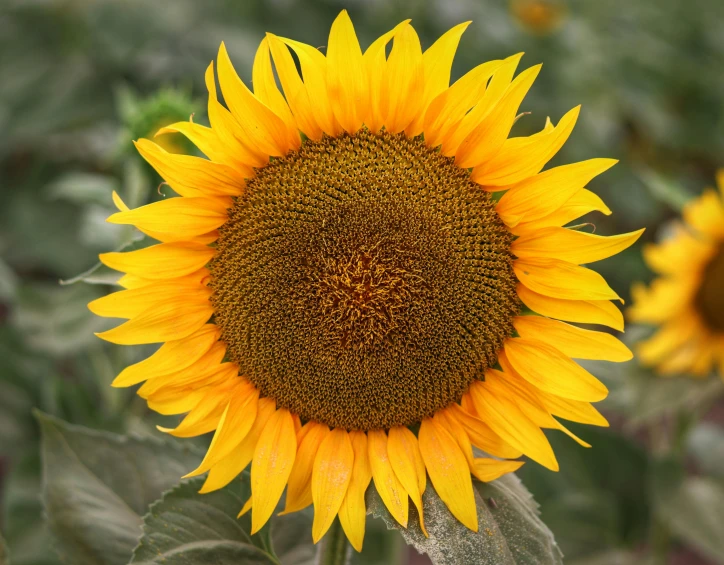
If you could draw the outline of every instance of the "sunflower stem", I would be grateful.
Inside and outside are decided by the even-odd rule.
[[[351,562],[352,548],[346,537],[338,519],[335,519],[329,530],[320,542],[317,554],[317,558],[316,565],[347,565]]]

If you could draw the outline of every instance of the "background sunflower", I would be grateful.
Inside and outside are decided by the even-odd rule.
[[[453,80],[479,63],[526,51],[527,66],[543,61],[544,69],[521,109],[533,115],[516,123],[516,136],[533,134],[548,114],[555,120],[581,102],[584,107],[571,139],[549,167],[602,155],[621,162],[589,186],[616,213],[591,217],[598,234],[625,233],[647,225],[646,242],[651,242],[710,181],[724,156],[724,87],[721,74],[724,52],[719,33],[724,7],[714,0],[701,0],[696,8],[674,0],[654,3],[558,1],[552,2],[378,2],[344,5],[317,1],[253,2],[190,2],[7,2],[0,10],[0,67],[3,71],[0,103],[2,182],[0,193],[0,298],[1,306],[0,443],[3,516],[0,529],[17,564],[58,562],[41,518],[39,430],[30,413],[32,406],[90,428],[156,437],[155,424],[173,428],[175,420],[150,415],[144,403],[108,386],[121,369],[151,355],[154,347],[122,348],[103,345],[91,333],[113,327],[86,311],[85,304],[106,294],[114,272],[93,266],[97,254],[111,249],[130,250],[146,245],[130,227],[104,223],[115,209],[108,196],[116,189],[130,208],[161,200],[161,178],[131,150],[130,140],[150,136],[159,125],[187,120],[193,112],[204,123],[206,89],[202,75],[223,38],[240,76],[249,81],[256,48],[265,30],[319,46],[341,7],[349,8],[363,47],[405,18],[411,17],[424,47],[460,21],[473,20],[476,32],[464,35],[452,71]],[[644,552],[670,556],[677,563],[718,563],[723,553],[716,509],[721,507],[722,450],[719,381],[657,380],[630,362],[623,371],[587,365],[612,391],[601,409],[612,423],[612,431],[570,425],[571,431],[596,447],[586,451],[558,433],[549,437],[562,471],[555,474],[529,463],[518,474],[535,496],[569,563],[640,563]],[[113,532],[127,532],[157,497],[200,460],[200,453],[97,436],[81,437],[45,419],[45,458],[57,471],[45,488],[51,530],[66,541],[55,546],[67,555],[85,546],[63,529],[72,513],[61,493],[93,485],[109,512],[92,525],[111,523]],[[123,487],[103,473],[92,457],[70,471],[68,453],[124,454],[124,461],[149,461],[149,490],[140,498],[135,483]],[[632,282],[652,279],[637,247],[594,265],[626,302]],[[364,562],[394,562],[408,551],[376,521],[369,522],[367,536],[374,536]],[[187,152],[192,148],[180,133],[162,136],[169,150]],[[246,499],[226,500],[223,493],[207,495],[220,507],[239,508]],[[174,492],[167,504],[185,505],[186,492]],[[126,563],[126,555],[120,550],[109,562]],[[627,332],[627,342],[636,341],[636,329]],[[683,477],[682,464],[697,474]],[[119,468],[119,476],[130,477],[133,471]],[[199,448],[206,448],[210,438],[200,438]],[[704,424],[691,423],[705,412]],[[408,559],[422,560],[413,549]]]

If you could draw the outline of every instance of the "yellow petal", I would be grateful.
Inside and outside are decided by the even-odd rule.
[[[362,53],[352,23],[346,10],[343,10],[333,22],[330,32],[326,57],[327,65],[327,84],[329,96],[335,116],[344,130],[350,133],[356,132],[362,125],[364,118],[368,113],[369,102],[367,77]]]
[[[280,38],[267,32],[267,38],[276,69],[289,106],[299,129],[309,138],[316,141],[320,140],[322,136],[322,129],[315,118],[315,111],[311,103],[307,87],[300,76],[289,49]]]
[[[225,164],[218,163],[194,156],[173,154],[167,152],[156,144],[146,139],[140,139],[134,143],[141,155],[176,192],[185,197],[236,195],[242,194],[245,184],[245,179],[250,175],[251,171],[245,170],[241,172]]]
[[[284,513],[290,513],[303,509],[313,503],[312,490],[311,486],[313,465],[321,444],[329,433],[328,425],[310,421],[304,427],[298,438],[299,448],[292,471],[289,478]]]
[[[505,352],[513,368],[526,380],[541,390],[566,398],[587,402],[602,401],[608,394],[607,388],[596,378],[557,349],[539,340],[519,338],[509,338],[505,343]]]
[[[193,437],[207,433],[216,429],[228,402],[228,396],[227,392],[233,388],[233,383],[230,387],[223,384],[218,386],[205,387],[208,391],[206,396],[188,413],[177,427],[173,429],[157,426],[160,431],[178,437]],[[238,367],[231,363],[221,365],[217,363],[212,375],[219,376],[220,381],[230,381],[229,377],[238,375]],[[189,387],[187,391],[180,390],[179,395],[193,391],[204,387]],[[159,397],[154,394],[154,398]]]
[[[239,446],[250,431],[256,417],[258,404],[259,392],[251,386],[239,386],[232,392],[231,397],[219,422],[206,455],[197,469],[185,476],[192,477],[205,473],[231,453]]]
[[[387,446],[388,438],[383,430],[373,430],[368,432],[368,452],[370,465],[376,488],[386,506],[392,515],[403,527],[407,527],[408,517],[408,493],[397,477],[390,463]]]
[[[253,94],[238,76],[229,57],[223,41],[218,52],[218,74],[219,82],[226,103],[237,122],[239,127],[250,142],[271,156],[283,156],[290,150],[299,148],[297,143],[290,139],[287,127],[283,120]]]
[[[268,398],[261,398],[258,402],[257,414],[251,429],[239,446],[211,468],[200,493],[207,493],[224,487],[242,472],[251,461],[259,438],[267,423],[276,410],[276,402]]]
[[[497,212],[504,219],[510,216],[520,216],[527,222],[540,219],[561,207],[575,194],[594,178],[612,167],[618,162],[614,159],[589,159],[589,160],[553,168],[538,174],[511,187],[503,196],[496,207]]]
[[[227,221],[228,217],[227,210],[232,207],[233,203],[230,198],[171,198],[146,205],[127,211],[115,213],[108,218],[108,222],[118,224],[134,225],[143,230],[189,236],[201,235],[219,227]]]
[[[363,58],[369,82],[369,105],[368,114],[363,120],[370,131],[377,132],[381,129],[384,123],[384,117],[381,107],[382,98],[387,100],[388,96],[387,63],[385,51],[387,44],[399,31],[403,27],[409,25],[409,20],[405,20],[393,29],[381,36],[372,43],[364,53]]]
[[[607,421],[590,403],[561,398],[561,397],[538,390],[537,395],[538,399],[549,412],[554,415],[575,422],[597,426],[608,427],[609,425]]]
[[[481,97],[476,96],[474,106],[463,115],[459,123],[443,138],[442,153],[447,156],[454,156],[463,141],[477,128],[481,125],[498,103],[503,95],[510,86],[514,74],[523,53],[518,53],[499,62],[496,66],[489,83],[482,93]]]
[[[358,552],[362,551],[365,530],[366,512],[365,493],[372,477],[368,454],[367,437],[365,433],[360,431],[353,431],[349,433],[354,452],[354,462],[351,479],[346,494],[339,511],[339,520],[351,544]]]
[[[555,259],[541,258],[527,258],[514,261],[513,266],[515,274],[520,282],[533,291],[546,296],[571,300],[604,300],[619,299],[618,295],[611,289],[601,275],[592,270]]]
[[[685,207],[683,211],[683,216],[687,224],[699,233],[712,236],[719,238],[724,236],[724,205],[718,194],[713,189],[707,189],[701,196],[689,202]]]
[[[633,353],[619,340],[607,333],[582,329],[559,321],[539,316],[519,316],[513,319],[514,326],[521,337],[540,340],[554,347],[569,357],[580,359],[592,359],[616,362],[623,362],[632,359]]]
[[[542,315],[573,322],[605,325],[622,332],[624,328],[623,314],[614,304],[607,300],[590,301],[578,300],[569,300],[541,295],[521,284],[517,285],[517,294],[524,304],[533,311]]]
[[[191,302],[199,302],[208,301],[212,290],[202,285],[177,284],[165,281],[158,284],[135,289],[119,291],[100,298],[88,304],[89,310],[99,316],[117,318],[132,318],[174,295],[183,296]]]
[[[112,269],[154,280],[175,278],[182,277],[197,271],[206,265],[215,254],[215,250],[207,246],[190,243],[163,243],[134,251],[124,252],[115,252],[100,254],[99,258],[101,262]]]
[[[499,362],[505,373],[491,369],[487,371],[485,376],[486,388],[494,395],[507,397],[527,415],[532,422],[541,428],[557,429],[561,430],[583,446],[589,448],[589,444],[579,438],[554,418],[546,409],[538,398],[537,393],[538,389],[528,383],[513,369],[502,350],[499,355]]]
[[[486,482],[491,482],[506,474],[517,471],[525,462],[520,461],[503,461],[487,458],[476,458],[474,461],[474,468],[475,476],[480,480]]]
[[[438,423],[442,425],[455,440],[468,463],[470,471],[474,471],[473,465],[474,459],[473,447],[469,437],[465,429],[462,425],[449,409],[438,410],[433,419]]]
[[[532,85],[540,70],[541,66],[537,65],[521,73],[511,84],[501,99],[482,121],[462,142],[455,153],[455,161],[457,165],[465,168],[477,166],[491,159],[498,153],[509,134],[523,99]]]
[[[141,314],[113,329],[95,334],[100,338],[113,343],[125,345],[156,343],[186,338],[207,323],[214,311],[210,301],[190,303],[182,296],[172,297],[146,310]]]
[[[253,501],[253,497],[250,497],[246,502],[242,508],[237,516],[237,519],[249,512],[252,508]]]
[[[190,121],[182,121],[160,128],[153,137],[168,134],[180,133],[188,139],[203,153],[214,162],[230,166],[236,170],[242,178],[249,178],[253,176],[253,170],[234,150],[223,142],[216,130]]]
[[[205,75],[205,81],[209,95],[207,109],[209,118],[212,128],[217,134],[227,153],[235,155],[240,161],[253,167],[260,167],[269,162],[269,153],[264,151],[262,147],[255,145],[250,133],[243,128],[226,108],[218,102],[216,88],[216,80],[213,61],[207,68]]]
[[[559,467],[552,449],[541,429],[507,396],[493,394],[485,387],[485,383],[475,382],[471,386],[469,390],[477,411],[481,418],[499,435],[509,444],[545,467],[552,470],[557,471]]]
[[[674,275],[679,274],[681,263],[688,262],[703,264],[709,261],[716,252],[717,247],[708,241],[703,241],[695,236],[689,229],[680,224],[674,224],[672,231],[672,235],[658,244],[648,244],[644,246],[643,251],[644,260],[649,267],[658,273]]]
[[[312,529],[313,540],[316,544],[327,531],[331,525],[340,508],[350,482],[354,463],[354,450],[347,431],[340,428],[334,428],[327,436],[320,445],[319,451],[314,461],[312,480],[312,493],[314,504],[314,519]]]
[[[198,388],[209,381],[224,380],[219,376],[218,380],[215,376],[223,368],[222,362],[226,354],[226,345],[222,342],[216,342],[210,350],[194,363],[186,367],[164,374],[149,378],[146,382],[136,393],[143,398],[148,398],[162,389],[172,387],[177,389],[182,387],[193,388]],[[232,363],[227,363],[223,370],[229,370],[233,365],[238,375],[238,368]]]
[[[619,253],[636,242],[644,230],[613,236],[601,236],[560,227],[549,227],[520,237],[513,242],[511,249],[515,255],[522,258],[531,257],[542,257],[558,259],[576,264],[592,263],[612,256]]]
[[[421,422],[418,436],[420,452],[433,485],[438,494],[453,515],[468,528],[474,531],[478,530],[477,512],[471,478],[467,460],[456,441],[445,429],[441,424],[430,418],[426,418]]]
[[[526,221],[524,218],[517,226],[511,228],[511,232],[517,235],[523,235],[527,233],[534,232],[542,228],[554,226],[559,227],[564,226],[586,214],[596,211],[607,215],[611,215],[611,211],[601,199],[601,198],[594,193],[586,189],[582,189],[577,192],[559,208],[537,220]]]
[[[689,270],[680,272],[677,278],[659,278],[654,280],[648,290],[641,284],[632,286],[633,305],[628,309],[627,314],[632,321],[652,323],[661,323],[682,314],[684,310],[688,308],[694,295],[700,284],[700,275],[695,271]]]
[[[424,88],[424,82],[421,45],[418,36],[412,26],[408,25],[401,27],[394,37],[394,43],[387,64],[386,71],[388,83],[386,100],[382,100],[381,108],[385,116],[385,125],[388,132],[397,133],[402,131],[416,118],[421,114],[423,100],[420,94]]]
[[[508,444],[485,423],[476,416],[472,415],[461,406],[454,404],[452,406],[452,415],[463,427],[467,433],[473,445],[494,456],[509,459],[513,459],[521,456],[522,452],[518,449],[512,447]]]
[[[149,399],[147,403],[150,409],[163,415],[173,415],[185,413],[193,410],[209,391],[203,390],[196,390],[190,393],[185,392],[180,396],[174,394],[160,400],[153,400]]]
[[[678,349],[691,340],[698,333],[699,325],[694,316],[686,316],[679,319],[675,319],[664,324],[650,339],[640,342],[637,347],[638,358],[646,365],[652,365],[660,362],[667,356]]]
[[[480,184],[486,186],[506,187],[522,181],[536,175],[560,149],[567,140],[574,127],[580,111],[580,105],[570,111],[562,117],[557,126],[534,136],[519,138],[511,138],[504,142],[500,151],[492,159],[472,170],[471,179]]]
[[[423,533],[428,536],[424,523],[422,496],[426,487],[426,474],[425,465],[419,450],[417,438],[407,427],[392,427],[389,431],[387,448],[390,462],[395,473],[417,508]]]
[[[426,110],[423,122],[426,144],[431,147],[436,147],[444,143],[455,130],[467,113],[483,95],[486,90],[486,83],[499,68],[503,62],[496,60],[481,64],[464,75],[451,86],[442,92],[432,100]]]
[[[126,368],[113,380],[112,387],[128,387],[159,375],[168,374],[178,370],[182,370],[192,365],[209,351],[220,335],[220,329],[211,323],[203,326],[198,330],[184,339],[166,342],[150,357]]]
[[[308,96],[312,104],[315,119],[324,132],[331,136],[336,137],[343,131],[334,113],[333,106],[328,90],[327,67],[327,59],[315,48],[306,44],[285,38],[279,38],[295,52],[298,57],[302,72],[304,84],[307,90]]]
[[[522,217],[524,222],[528,222],[541,219],[561,207],[594,178],[612,167],[618,162],[614,159],[589,159],[589,160],[553,168],[538,174],[511,187],[503,196],[498,203],[496,209],[503,219],[510,216]]]
[[[405,130],[408,137],[414,137],[423,132],[423,121],[426,110],[432,100],[448,88],[453,60],[462,34],[471,22],[469,21],[453,27],[436,40],[434,44],[424,52],[422,60],[423,66],[424,86],[421,101],[421,108],[417,116]]]
[[[252,73],[252,81],[255,97],[264,104],[283,121],[286,127],[290,145],[298,148],[301,142],[297,126],[286,100],[277,87],[271,62],[269,42],[266,36],[260,43],[255,56]]]
[[[296,454],[297,445],[293,418],[287,409],[281,407],[270,419],[260,436],[255,449],[251,469],[252,505],[252,535],[260,530],[268,520],[275,508],[283,492],[292,469]]]

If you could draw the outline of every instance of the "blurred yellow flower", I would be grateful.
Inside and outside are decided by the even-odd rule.
[[[699,377],[707,376],[716,367],[723,378],[724,372],[724,169],[717,176],[720,195],[713,189],[707,189],[702,196],[689,203],[683,211],[683,223],[676,224],[672,235],[660,244],[647,246],[644,250],[644,257],[650,268],[660,275],[648,288],[639,282],[632,290],[634,303],[628,312],[630,320],[662,326],[653,337],[639,345],[638,354],[643,363],[656,367],[661,374],[687,373]]]
[[[313,539],[320,540],[337,515],[354,548],[362,548],[365,523],[365,492],[371,480],[396,521],[407,526],[409,497],[423,520],[422,497],[428,477],[452,513],[471,530],[478,527],[472,477],[488,482],[520,467],[523,454],[555,471],[559,464],[541,428],[560,429],[585,446],[555,418],[602,426],[608,424],[590,403],[606,397],[608,389],[571,358],[624,361],[632,357],[626,346],[607,333],[581,329],[558,320],[623,327],[622,315],[611,301],[619,298],[599,274],[581,265],[607,258],[630,246],[641,233],[602,237],[562,227],[589,211],[611,212],[585,185],[616,162],[600,158],[541,171],[566,141],[578,117],[579,107],[533,136],[507,138],[540,65],[514,76],[521,54],[481,64],[449,87],[451,64],[466,23],[452,28],[423,53],[416,31],[405,21],[362,51],[346,11],[332,24],[326,56],[314,47],[267,33],[252,65],[253,93],[239,78],[223,45],[207,73],[209,127],[181,121],[159,131],[184,133],[209,159],[171,154],[147,139],[137,141],[138,150],[180,196],[131,210],[115,195],[119,210],[108,221],[133,225],[162,243],[141,250],[101,255],[104,264],[126,273],[119,282],[126,289],[89,304],[97,315],[130,319],[100,337],[117,344],[165,343],[152,357],[122,371],[113,385],[130,386],[146,381],[137,393],[162,414],[187,414],[177,428],[163,430],[180,438],[216,431],[206,457],[191,476],[209,472],[202,493],[222,488],[250,464],[252,496],[243,510],[251,509],[254,533],[268,521],[287,486],[285,513],[314,505]],[[227,108],[217,100],[217,76]],[[476,458],[473,445],[490,455]],[[272,63],[284,92],[277,88]],[[505,190],[497,203],[490,195]]]
[[[509,0],[509,4],[511,13],[518,22],[528,31],[537,35],[546,35],[551,33],[558,29],[564,20],[567,14],[567,9],[562,0]]]

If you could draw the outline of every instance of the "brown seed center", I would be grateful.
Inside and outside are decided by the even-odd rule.
[[[704,269],[703,273],[702,282],[695,296],[694,302],[696,307],[706,324],[715,332],[724,332],[724,243],[719,249],[717,253]]]
[[[217,256],[210,265],[216,323],[220,326],[229,356],[262,393],[307,420],[315,420],[336,427],[366,430],[413,424],[460,399],[471,383],[495,364],[504,340],[513,333],[512,319],[520,310],[510,248],[511,236],[497,214],[490,196],[469,179],[469,173],[416,138],[362,130],[356,134],[305,142],[299,150],[260,169],[230,211],[228,222],[221,228]]]

